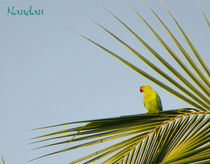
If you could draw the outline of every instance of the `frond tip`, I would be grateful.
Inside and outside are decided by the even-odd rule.
[[[2,164],[6,164],[3,157],[0,159],[2,160]]]
[[[129,161],[137,161],[141,163],[147,161],[153,163],[156,161],[163,163],[173,162],[181,160],[185,160],[189,157],[195,160],[198,156],[197,153],[204,153],[204,158],[208,147],[205,146],[209,141],[208,135],[209,131],[208,125],[210,113],[202,112],[192,109],[179,109],[175,110],[162,112],[159,114],[143,114],[111,118],[94,120],[89,120],[87,124],[72,128],[43,135],[35,138],[39,139],[43,138],[43,139],[35,142],[36,144],[42,142],[58,140],[61,142],[55,142],[38,148],[44,148],[59,145],[63,145],[66,147],[56,152],[47,154],[38,158],[40,158],[76,149],[98,144],[113,140],[120,139],[112,145],[86,155],[69,163],[70,164],[76,163],[82,161],[86,161],[87,163],[103,159],[103,163],[126,163]],[[69,146],[68,144],[70,140],[77,145]],[[77,144],[80,140],[84,143]],[[68,123],[71,127],[72,123]],[[194,142],[198,140],[202,142]],[[65,126],[68,125],[66,122]],[[59,140],[63,139],[63,141]]]

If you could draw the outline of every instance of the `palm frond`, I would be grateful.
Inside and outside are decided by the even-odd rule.
[[[210,75],[210,71],[207,65],[200,55],[191,42],[181,27],[178,22],[167,7],[165,6],[163,2],[162,3],[163,7],[165,8],[169,15],[172,19],[180,31],[186,41],[196,57],[208,75],[209,78]],[[208,88],[210,87],[210,83],[208,79],[208,78],[205,77],[205,76],[199,68],[194,62],[188,54],[187,56],[187,53],[182,50],[180,50],[184,53],[183,54],[192,67],[197,73],[203,81],[207,86]],[[203,11],[201,7],[201,10],[206,21],[208,22],[208,20],[206,16],[204,11]],[[208,25],[209,27],[209,24]]]
[[[208,94],[208,93],[206,89],[207,86],[209,87],[210,87],[209,81],[202,72],[187,52],[183,47],[178,41],[172,33],[160,18],[153,10],[154,9],[149,8],[154,16],[156,17],[159,22],[163,27],[172,39],[181,52],[185,58],[189,63],[191,66],[191,68],[188,68],[182,61],[178,56],[173,53],[171,54],[174,56],[172,56],[177,62],[180,66],[186,73],[199,87],[207,96]],[[209,100],[200,93],[195,87],[189,85],[193,85],[190,83],[186,83],[187,87],[195,91],[193,92],[198,95],[200,97],[206,102],[209,103]],[[200,77],[200,79],[197,78],[196,75],[195,76],[191,70],[192,69],[194,69]],[[201,80],[207,85],[206,87],[201,81]],[[176,19],[173,16],[174,20]],[[171,12],[168,10],[167,10],[167,11]],[[185,82],[184,80],[183,83]]]
[[[209,141],[208,136],[209,128],[208,124],[209,120],[209,113],[205,112],[200,112],[194,109],[179,109],[175,110],[162,112],[159,114],[145,114],[126,116],[105,119],[93,120],[88,120],[85,124],[80,126],[43,135],[33,138],[39,141],[33,142],[37,144],[48,141],[51,141],[54,143],[35,148],[37,149],[61,145],[65,147],[58,151],[47,154],[37,158],[36,159],[80,148],[102,143],[113,140],[120,139],[120,141],[110,146],[104,148],[80,158],[69,163],[76,163],[81,161],[88,160],[91,162],[107,157],[102,163],[125,163],[125,161],[137,161],[141,162],[150,160],[152,162],[156,161],[163,162],[180,160],[195,154],[194,150],[198,149],[199,153],[207,151],[205,144]],[[74,143],[79,143],[74,146],[67,147],[70,141]],[[53,141],[57,139],[64,139],[64,141],[54,142]],[[65,126],[72,126],[72,123],[66,123]],[[77,135],[72,139],[68,139],[76,133]],[[195,142],[198,138],[202,142]],[[85,141],[80,145],[79,141]],[[57,125],[53,126],[57,128]],[[45,130],[45,127],[41,128]],[[109,155],[113,155],[110,158]]]
[[[141,69],[137,67],[128,61],[124,59],[118,55],[111,51],[107,49],[101,45],[86,37],[82,35],[77,33],[77,34],[85,39],[86,39],[95,45],[102,49],[109,54],[116,58],[129,67],[141,75],[153,82],[167,91],[172,94],[188,103],[193,106],[203,111],[209,110],[209,106],[197,98],[191,93],[183,87],[180,88],[184,91],[183,92],[183,94],[182,94],[173,89],[169,86],[165,84],[156,78],[150,75]],[[184,94],[186,94],[192,98],[193,100],[183,95]],[[173,84],[176,86],[180,86],[179,84],[174,82]],[[172,78],[167,78],[170,79],[172,80]],[[158,70],[157,68],[156,71]],[[163,75],[165,74],[160,74]],[[196,99],[196,103],[195,101]]]
[[[153,14],[170,36],[184,56],[186,60],[190,63],[191,67],[189,69],[186,65],[170,47],[163,40],[158,34],[140,14],[136,9],[127,2],[128,5],[132,10],[148,28],[173,58],[175,62],[177,62],[181,69],[183,69],[186,74],[180,74],[177,67],[176,69],[170,64],[153,49],[139,36],[127,25],[121,20],[111,12],[103,7],[111,16],[115,19],[131,34],[141,43],[146,47],[153,56],[159,60],[161,64],[171,72],[178,79],[183,83],[181,84],[175,81],[172,76],[167,75],[164,71],[159,68],[160,66],[156,66],[124,41],[122,40],[107,29],[94,21],[90,19],[90,20],[103,30],[111,36],[117,41],[128,49],[135,55],[151,68],[165,79],[171,84],[172,84],[182,92],[182,94],[175,91],[170,87],[163,83],[157,79],[149,75],[144,71],[139,68],[126,60],[122,58],[118,55],[99,44],[88,38],[83,35],[76,33],[80,36],[89,41],[100,48],[116,58],[140,74],[153,82],[169,92],[183,100],[193,106],[203,111],[210,110],[209,92],[209,88],[210,84],[208,79],[191,58],[190,56],[167,27],[156,13],[150,8],[149,8]],[[199,61],[205,71],[207,66],[180,26],[169,10],[169,9],[164,6],[167,10],[172,19],[175,23],[183,36]],[[199,88],[193,85],[193,83],[186,79],[187,76],[192,79],[192,80]],[[192,68],[200,78],[197,77],[191,70]]]

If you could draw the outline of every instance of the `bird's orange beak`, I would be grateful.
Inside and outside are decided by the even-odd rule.
[[[141,87],[140,89],[140,93],[144,92],[143,91]]]

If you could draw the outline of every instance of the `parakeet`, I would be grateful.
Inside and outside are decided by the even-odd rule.
[[[141,93],[143,92],[144,94],[143,103],[146,109],[147,113],[160,113],[158,112],[162,111],[162,105],[161,100],[158,94],[148,85],[143,85],[140,87],[140,91]]]

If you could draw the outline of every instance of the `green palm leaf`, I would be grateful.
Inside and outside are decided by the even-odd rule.
[[[3,157],[2,158],[2,164],[6,164]]]
[[[199,4],[198,6],[200,7],[201,11],[206,22],[208,26],[208,27],[210,31],[210,24],[206,15],[201,5]],[[208,70],[208,69],[207,68],[207,70]]]
[[[30,144],[36,144],[41,145],[31,150],[35,150],[57,146],[64,147],[57,151],[35,158],[34,160],[41,158],[76,149],[90,146],[112,141],[112,145],[101,148],[69,163],[70,164],[81,162],[90,163],[100,160],[105,164],[117,163],[144,163],[188,163],[201,161],[205,161],[209,159],[209,143],[210,139],[209,132],[209,112],[210,108],[209,93],[209,88],[210,84],[209,79],[210,72],[208,67],[183,30],[168,8],[163,4],[169,15],[177,27],[198,61],[199,66],[193,60],[185,49],[180,43],[173,33],[169,29],[154,10],[148,7],[157,20],[169,35],[176,46],[189,64],[189,67],[181,59],[149,24],[132,5],[127,2],[126,3],[137,16],[144,23],[179,66],[179,68],[175,68],[170,64],[147,43],[127,25],[123,21],[108,10],[104,8],[107,12],[127,30],[141,44],[164,66],[165,70],[161,69],[159,65],[156,65],[151,62],[143,55],[119,37],[103,26],[90,19],[95,24],[122,45],[129,50],[142,61],[169,82],[165,83],[149,74],[144,70],[139,68],[124,58],[85,36],[77,33],[76,34],[87,40],[117,59],[139,74],[143,76],[175,96],[186,102],[196,108],[189,108],[177,109],[169,111],[165,111],[158,114],[142,114],[101,119],[73,122],[61,124],[35,129],[40,130],[50,129],[69,126],[64,130],[60,130],[50,133],[48,133],[32,138],[34,141]],[[165,74],[167,69],[176,77],[176,81],[171,75]],[[201,9],[205,20],[209,26],[208,20],[202,8]],[[183,74],[179,73],[179,69],[183,70]],[[178,91],[173,89],[174,86]]]
[[[176,161],[185,158],[185,153],[183,157],[179,152],[189,153],[194,151],[195,149],[205,145],[209,141],[208,136],[209,128],[208,124],[209,120],[209,113],[205,112],[200,112],[194,109],[180,109],[178,110],[166,111],[159,114],[144,114],[111,118],[105,119],[84,121],[85,125],[79,126],[75,128],[71,128],[64,130],[36,137],[35,139],[48,138],[35,142],[38,143],[48,141],[52,141],[56,139],[64,139],[64,141],[52,143],[35,149],[37,149],[59,145],[64,145],[65,149],[44,155],[40,158],[83,147],[89,146],[121,138],[122,140],[115,144],[89,154],[69,163],[74,163],[89,159],[90,159],[89,163],[112,154],[114,154],[103,162],[106,163],[115,163],[132,160],[139,161],[146,161],[151,160],[152,163],[157,160],[161,162],[172,160]],[[66,147],[71,142],[79,143],[81,141],[86,141],[85,143],[74,146]],[[192,144],[198,137],[202,141],[198,144]],[[77,123],[66,123],[65,126],[69,125],[78,124]],[[73,140],[69,139],[79,131]],[[62,125],[56,125],[50,128],[56,127]],[[41,129],[49,128],[48,126]]]

